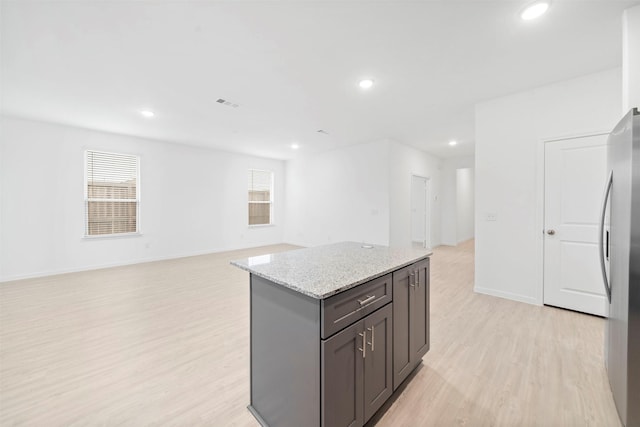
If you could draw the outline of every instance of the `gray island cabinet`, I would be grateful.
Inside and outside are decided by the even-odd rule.
[[[334,244],[254,257],[231,263],[250,272],[251,316],[250,320],[251,402],[248,408],[262,425],[274,427],[348,427],[363,426],[389,398],[398,387],[419,364],[429,347],[429,250],[392,248],[351,242]]]

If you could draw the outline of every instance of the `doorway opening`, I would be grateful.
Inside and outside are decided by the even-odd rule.
[[[431,225],[430,182],[430,178],[417,175],[412,175],[411,180],[411,235],[412,245],[427,248],[431,248]]]

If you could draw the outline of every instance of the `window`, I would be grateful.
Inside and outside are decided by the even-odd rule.
[[[113,235],[128,233],[137,233],[139,229],[139,156],[93,151],[86,151],[85,217],[86,219],[85,236]]]
[[[248,221],[249,225],[269,225],[273,223],[273,173],[270,171],[254,170],[248,170]]]

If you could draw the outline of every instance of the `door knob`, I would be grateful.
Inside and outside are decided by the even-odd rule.
[[[556,232],[554,231],[556,230],[550,229],[548,231],[547,229],[547,234],[550,235],[555,235]]]

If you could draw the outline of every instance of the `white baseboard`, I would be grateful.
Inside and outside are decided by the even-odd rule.
[[[243,246],[224,248],[216,248],[179,254],[165,256],[141,258],[137,259],[124,261],[90,265],[81,267],[65,269],[59,269],[26,274],[14,275],[0,278],[0,283],[12,281],[36,278],[57,275],[73,273],[123,266],[175,259],[232,251],[280,244],[282,243],[273,243],[269,244],[256,246]]]
[[[463,240],[459,240],[457,244],[459,245],[459,244],[467,242],[471,240],[474,240],[475,238],[473,235],[472,237],[461,239]]]
[[[443,241],[441,244],[441,245],[451,247],[455,247],[462,243],[464,243],[470,240],[472,240],[475,238],[473,237],[470,238],[461,240],[456,242],[450,241]]]
[[[474,292],[482,294],[501,298],[516,301],[538,306],[542,305],[536,298],[508,292],[487,288],[476,286],[474,286]]]

